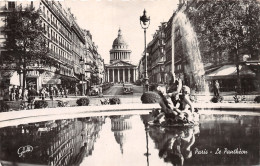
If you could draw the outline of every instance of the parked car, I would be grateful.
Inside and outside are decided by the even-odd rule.
[[[90,93],[91,96],[95,96],[99,95],[99,90],[98,86],[91,86]]]
[[[131,84],[124,84],[123,87],[123,93],[126,94],[132,94],[133,92],[133,85]]]

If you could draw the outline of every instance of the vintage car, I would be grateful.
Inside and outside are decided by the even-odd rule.
[[[131,84],[124,84],[123,87],[123,93],[126,94],[132,94],[133,92],[133,85]]]
[[[91,86],[90,93],[91,96],[95,96],[99,95],[99,87],[97,86]]]

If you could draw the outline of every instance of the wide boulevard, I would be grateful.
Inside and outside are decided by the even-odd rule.
[[[123,84],[114,84],[114,86],[113,86],[106,91],[103,92],[104,95],[123,95]],[[133,87],[133,94],[131,95],[134,95],[138,94],[143,93],[143,87],[141,86],[132,85]],[[132,94],[128,94],[130,95]]]

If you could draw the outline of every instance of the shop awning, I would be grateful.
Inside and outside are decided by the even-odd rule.
[[[67,81],[71,82],[72,80],[72,82],[75,81],[76,82],[80,80],[76,77],[74,76],[70,76],[62,75],[60,77],[61,80],[66,82]]]
[[[42,79],[42,84],[61,84],[61,79],[47,79],[49,78],[45,79],[46,78]]]
[[[227,79],[236,78],[237,74],[237,70],[236,65],[224,65],[218,69],[206,75],[206,79]],[[239,73],[241,78],[244,77],[255,77],[256,74],[245,65],[240,65],[239,68]]]

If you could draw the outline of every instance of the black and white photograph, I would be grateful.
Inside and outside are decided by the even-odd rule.
[[[0,0],[0,166],[232,166],[253,166],[260,165],[260,0]]]

